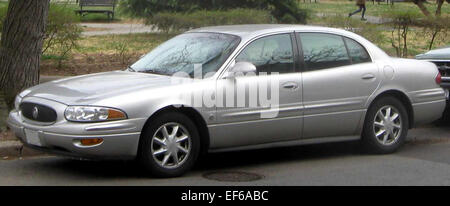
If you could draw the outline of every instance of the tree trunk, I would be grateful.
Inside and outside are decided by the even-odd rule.
[[[437,6],[435,15],[438,17],[441,16],[441,9],[444,2],[444,0],[437,0]]]
[[[5,102],[4,101],[4,96],[2,91],[0,91],[0,132],[6,131],[6,120],[8,113],[8,109]]]
[[[39,80],[39,66],[42,47],[50,0],[10,0],[9,3],[7,15],[4,21],[0,46],[0,87],[3,92],[6,104],[8,105],[9,109],[13,108],[15,95],[22,90],[37,84]]]

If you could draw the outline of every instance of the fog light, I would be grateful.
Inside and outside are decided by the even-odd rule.
[[[91,138],[89,139],[81,139],[80,142],[82,146],[90,146],[97,145],[103,142],[103,139],[101,138]]]

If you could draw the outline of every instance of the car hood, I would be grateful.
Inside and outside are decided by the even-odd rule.
[[[445,47],[447,48],[443,48],[432,50],[431,50],[423,54],[420,54],[416,56],[416,59],[443,59],[450,60],[450,47]]]
[[[87,104],[110,97],[143,89],[159,88],[166,86],[180,84],[180,81],[172,81],[173,77],[161,75],[148,74],[135,72],[116,71],[110,72],[93,74],[73,77],[53,81],[38,85],[32,88],[28,89],[26,97],[33,96],[53,100],[69,105],[74,105]]]

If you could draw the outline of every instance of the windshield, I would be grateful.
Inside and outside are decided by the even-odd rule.
[[[203,78],[208,72],[216,72],[236,47],[240,41],[239,37],[233,35],[213,33],[186,33],[175,37],[159,46],[132,65],[129,69],[132,71],[168,75],[172,75],[178,72],[184,72],[193,78],[194,74],[194,68],[197,69],[201,68],[201,73],[196,71],[195,74],[201,74]]]

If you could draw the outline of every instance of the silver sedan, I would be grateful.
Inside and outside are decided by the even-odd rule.
[[[192,167],[199,155],[209,152],[215,152],[331,142],[361,140],[361,146],[374,153],[392,153],[404,143],[409,128],[441,118],[446,102],[443,89],[439,87],[441,77],[435,65],[424,61],[392,58],[366,39],[351,32],[330,28],[292,25],[241,25],[199,28],[179,35],[159,46],[125,70],[79,76],[53,81],[24,90],[17,96],[14,110],[9,113],[8,125],[26,146],[58,154],[86,158],[112,158],[137,159],[153,176],[170,177],[182,175]]]

